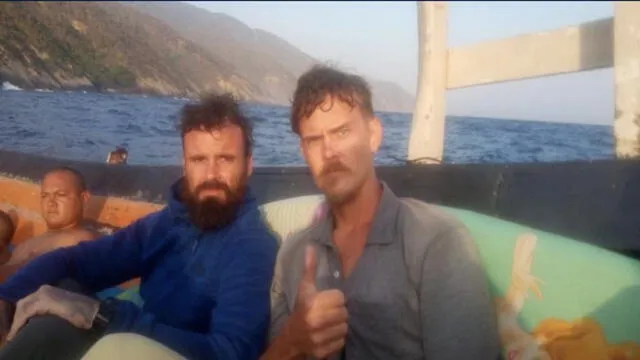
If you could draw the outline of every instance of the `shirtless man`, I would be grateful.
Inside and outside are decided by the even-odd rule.
[[[44,176],[41,186],[41,214],[46,224],[48,231],[43,234],[29,239],[19,244],[13,251],[9,260],[5,265],[16,269],[33,258],[55,249],[74,245],[82,241],[95,239],[98,234],[83,227],[82,223],[83,219],[84,207],[89,196],[83,176],[75,170],[67,167],[59,167],[50,171]],[[0,271],[4,278],[14,272],[6,268]]]
[[[375,154],[382,142],[382,123],[373,113],[370,87],[362,78],[319,65],[301,76],[294,94],[291,115],[292,130],[300,137],[300,147],[315,183],[325,196],[329,211],[320,221],[285,242],[279,252],[272,289],[271,344],[261,359],[303,359],[311,357],[319,359],[436,359],[440,360],[497,359],[500,355],[496,316],[487,281],[474,243],[465,226],[436,207],[413,199],[398,198],[388,186],[377,178],[374,163]]]

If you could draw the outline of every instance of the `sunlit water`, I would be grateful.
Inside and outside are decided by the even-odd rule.
[[[90,161],[104,162],[107,154],[117,146],[124,146],[129,150],[129,164],[166,165],[180,164],[180,139],[176,127],[178,113],[185,100],[171,98],[131,95],[69,92],[0,91],[0,148],[55,157]],[[611,126],[583,125],[457,117],[447,117],[444,162],[460,163],[546,162],[572,160],[613,159],[613,138]],[[259,166],[281,166],[304,165],[298,147],[298,140],[290,130],[287,107],[247,104],[246,108],[255,125],[255,164]],[[406,155],[411,116],[407,114],[379,113],[384,125],[384,141],[376,160],[378,164],[401,164]]]

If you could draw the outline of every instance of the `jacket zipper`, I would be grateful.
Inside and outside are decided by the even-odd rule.
[[[203,234],[201,233],[199,233],[196,238],[192,247],[192,254],[195,254],[197,250],[203,236]]]

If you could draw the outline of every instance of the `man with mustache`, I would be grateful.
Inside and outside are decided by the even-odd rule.
[[[182,139],[184,176],[171,187],[167,207],[143,218],[109,236],[51,252],[33,260],[0,287],[0,329],[8,340],[0,351],[0,359],[79,359],[89,347],[105,334],[117,332],[137,333],[160,343],[189,359],[256,359],[265,347],[269,318],[269,291],[277,249],[277,240],[263,222],[256,201],[247,185],[252,169],[252,126],[231,94],[209,96],[197,104],[189,104],[182,109],[180,127]],[[141,309],[131,302],[110,299],[99,301],[87,295],[137,277],[141,277],[140,295],[145,303]],[[76,287],[75,292],[54,286],[64,279],[74,280],[67,288]]]
[[[388,186],[377,178],[374,163],[375,154],[382,142],[382,124],[373,112],[370,86],[360,77],[323,66],[316,66],[300,77],[294,94],[291,115],[292,130],[299,136],[301,150],[317,186],[325,195],[328,211],[322,219],[284,243],[278,255],[272,291],[271,343],[261,360],[282,360],[306,358],[363,360],[368,359],[498,359],[500,352],[495,311],[481,263],[473,241],[463,225],[437,208],[413,199],[398,198]]]

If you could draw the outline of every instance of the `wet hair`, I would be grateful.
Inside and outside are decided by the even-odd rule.
[[[65,172],[71,174],[75,179],[80,192],[83,192],[87,190],[86,182],[84,176],[78,171],[70,167],[64,166],[59,166],[61,167],[56,167],[48,171],[45,175],[45,177],[50,174],[57,172]]]
[[[126,164],[128,156],[128,152],[126,148],[118,146],[115,150],[108,153],[107,159],[107,163],[110,164]]]
[[[0,211],[0,246],[6,245],[10,243],[12,239],[16,229],[12,219],[8,214],[1,210]]]
[[[243,135],[245,155],[251,156],[253,148],[253,127],[250,119],[244,115],[238,102],[233,95],[229,93],[219,94],[208,95],[202,99],[199,103],[185,105],[181,111],[181,117],[179,125],[179,130],[183,138],[189,131],[198,130],[210,131],[219,129],[227,125],[237,125],[241,130]]]
[[[373,116],[372,96],[369,84],[362,77],[352,74],[346,73],[326,65],[316,65],[298,78],[297,87],[293,96],[290,119],[292,131],[299,135],[299,125],[301,120],[310,117],[317,108],[323,104],[327,97],[331,97],[334,100],[338,100],[350,106],[353,109],[356,105],[364,115]]]
[[[119,155],[124,155],[124,156],[128,155],[128,151],[125,148],[121,147],[118,146],[112,153],[112,154]]]

